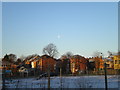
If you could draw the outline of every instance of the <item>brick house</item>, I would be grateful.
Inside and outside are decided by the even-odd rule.
[[[74,74],[81,73],[85,73],[87,69],[87,60],[83,57],[79,55],[75,55],[70,58],[70,62],[71,72]]]
[[[47,55],[45,55],[41,56],[42,57],[38,60],[37,64],[39,68],[42,72],[48,72],[49,69],[51,72],[55,72],[56,60],[55,58],[54,60],[54,58]]]

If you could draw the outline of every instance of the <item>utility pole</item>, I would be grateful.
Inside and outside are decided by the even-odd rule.
[[[62,90],[62,68],[60,66],[60,80],[61,90]]]
[[[50,70],[48,70],[48,90],[50,90]]]
[[[104,70],[105,82],[105,90],[108,90],[107,81],[107,76],[106,63],[106,59],[103,58],[103,54],[101,52],[102,56],[102,60],[104,61]]]
[[[107,73],[106,66],[106,62],[104,62],[104,66],[105,78],[105,90],[108,90],[107,83]]]
[[[48,59],[48,90],[50,90],[50,64]]]

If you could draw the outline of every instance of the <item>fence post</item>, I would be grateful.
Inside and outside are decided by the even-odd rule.
[[[106,62],[105,61],[104,66],[105,78],[105,90],[108,90],[107,83],[107,75],[106,66]]]
[[[60,68],[60,80],[61,90],[62,88],[62,68]]]
[[[5,90],[5,68],[3,68],[2,71],[2,90]]]

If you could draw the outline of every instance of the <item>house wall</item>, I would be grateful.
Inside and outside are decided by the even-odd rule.
[[[114,67],[114,62],[112,61],[107,61],[106,64],[110,65],[106,67],[109,69],[113,69]]]
[[[54,59],[50,58],[44,58],[42,62],[43,62],[42,68],[44,68],[41,70],[46,71],[48,71],[50,69],[51,72],[54,72],[54,67],[56,63]]]
[[[31,62],[32,69],[33,68],[37,68],[37,63],[38,62],[35,61]]]
[[[77,56],[70,58],[70,62],[71,70],[72,73],[77,73],[81,71],[86,71],[87,67],[87,63],[86,65],[87,62],[85,58],[80,56]]]
[[[54,58],[45,56],[38,60],[40,62],[38,64],[41,71],[46,72],[50,69],[51,72],[55,72],[55,68],[56,62]]]
[[[114,59],[114,69],[120,69],[120,55],[115,55],[113,59]]]
[[[95,67],[96,71],[97,71],[104,68],[104,62],[102,58],[103,57],[96,57],[94,58],[95,62]]]

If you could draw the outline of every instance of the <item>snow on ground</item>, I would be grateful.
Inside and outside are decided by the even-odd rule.
[[[51,83],[50,84],[51,88],[105,88],[105,83],[104,76],[102,75],[98,76],[66,76],[65,78],[65,76],[61,78],[59,77],[51,77],[50,80]],[[47,82],[48,82],[47,78],[42,78],[37,80],[37,78],[26,78],[22,79],[18,79],[6,80],[6,87],[9,88],[47,88]],[[118,86],[118,76],[112,75],[110,75],[106,78],[108,78],[108,88],[118,88],[119,84]]]

